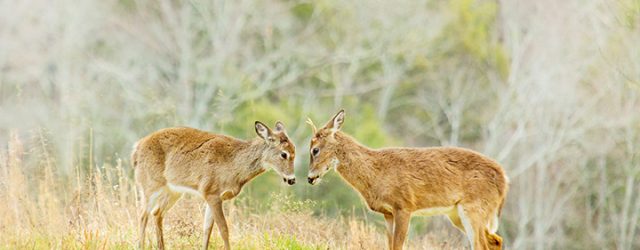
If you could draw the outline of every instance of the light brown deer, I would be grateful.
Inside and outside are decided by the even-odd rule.
[[[502,249],[502,238],[496,234],[500,212],[506,196],[508,181],[503,169],[494,161],[478,153],[466,149],[451,147],[411,148],[387,148],[375,150],[362,145],[340,130],[344,121],[344,111],[340,110],[323,128],[318,130],[309,119],[314,132],[310,145],[310,166],[308,180],[310,184],[318,183],[321,177],[333,168],[363,197],[370,209],[383,214],[386,221],[389,249],[397,250],[402,249],[412,214],[427,216],[442,214],[448,216],[453,225],[467,235],[472,249]]]
[[[164,215],[184,193],[191,193],[204,199],[207,204],[204,220],[203,233],[203,249],[208,249],[210,234],[215,221],[226,249],[230,249],[228,229],[222,206],[223,201],[231,199],[239,194],[244,184],[270,168],[276,171],[289,186],[295,183],[294,169],[295,147],[289,139],[281,122],[277,122],[274,132],[261,122],[255,121],[255,130],[259,137],[248,141],[240,140],[224,135],[214,134],[191,128],[169,128],[160,130],[141,139],[135,144],[132,157],[136,181],[142,190],[142,199],[144,206],[140,220],[140,248],[144,250],[145,238],[145,230],[149,214],[154,215],[158,249],[164,249],[162,225]]]

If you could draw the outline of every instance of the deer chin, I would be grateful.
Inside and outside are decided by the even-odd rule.
[[[285,183],[289,183],[289,185],[293,185],[294,182],[295,184],[295,175],[291,174],[285,174],[280,171],[275,165],[268,163],[264,162],[266,163],[263,163],[263,169],[266,171],[270,169],[271,169],[277,173],[280,177],[282,177]],[[293,180],[293,183],[291,183],[291,180]]]
[[[337,158],[333,158],[332,160],[321,168],[321,172],[318,174],[310,174],[308,178],[309,183],[313,185],[314,185],[321,182],[322,177],[326,174],[332,169],[337,172],[337,168],[339,165],[339,161]]]

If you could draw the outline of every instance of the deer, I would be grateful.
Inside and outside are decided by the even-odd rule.
[[[241,192],[243,186],[252,179],[270,169],[278,173],[286,184],[295,185],[294,166],[295,146],[289,139],[283,123],[277,122],[273,131],[260,121],[255,121],[255,128],[257,137],[249,140],[243,140],[224,135],[211,133],[193,128],[179,127],[162,129],[152,133],[136,142],[131,156],[136,182],[140,188],[143,208],[140,218],[139,248],[144,250],[146,225],[150,214],[155,220],[157,247],[164,250],[163,231],[163,216],[185,194],[191,194],[201,198],[207,203],[204,217],[202,249],[208,249],[210,235],[215,221],[224,243],[224,250],[230,250],[229,233],[223,209],[222,203],[235,197]]]
[[[386,223],[386,229],[388,248],[392,250],[402,249],[408,230],[409,222],[412,215],[425,216],[446,215],[452,224],[466,235],[471,245],[471,249],[502,249],[502,238],[496,234],[498,227],[498,221],[508,188],[508,178],[500,165],[487,157],[471,150],[457,147],[435,147],[413,148],[406,147],[371,149],[361,144],[341,130],[345,117],[344,110],[341,110],[319,130],[310,119],[307,120],[314,132],[310,142],[310,159],[308,182],[312,185],[318,184],[326,173],[333,169],[353,188],[357,191],[370,210],[382,214]]]

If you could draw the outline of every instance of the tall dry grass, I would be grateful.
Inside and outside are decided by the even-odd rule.
[[[31,138],[26,141],[15,132],[11,134],[7,147],[0,152],[0,236],[0,249],[132,249],[137,245],[137,213],[141,207],[137,197],[136,186],[131,176],[132,169],[119,158],[112,164],[95,165],[90,161],[89,166],[75,165],[75,177],[69,178],[59,174],[56,160],[48,153],[47,142],[41,131],[31,132]],[[276,194],[266,203],[258,203],[241,196],[232,202],[225,204],[231,229],[231,240],[234,249],[379,249],[387,244],[381,225],[352,217],[327,218],[321,215],[313,215],[312,209],[316,202],[311,200],[297,201],[284,194]],[[168,247],[175,249],[194,249],[200,247],[203,212],[203,202],[197,198],[186,196],[171,210],[165,220],[165,237]],[[413,238],[408,244],[409,249],[458,249],[463,243],[456,236],[454,240],[437,238],[434,234]],[[221,248],[222,242],[216,232],[213,236],[213,248]],[[147,239],[155,240],[152,230]]]

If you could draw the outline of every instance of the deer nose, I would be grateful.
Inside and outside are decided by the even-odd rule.
[[[288,184],[291,185],[295,184],[295,177],[291,178],[289,178],[283,177],[283,181]]]
[[[313,185],[315,180],[317,177],[308,177],[308,183]]]

